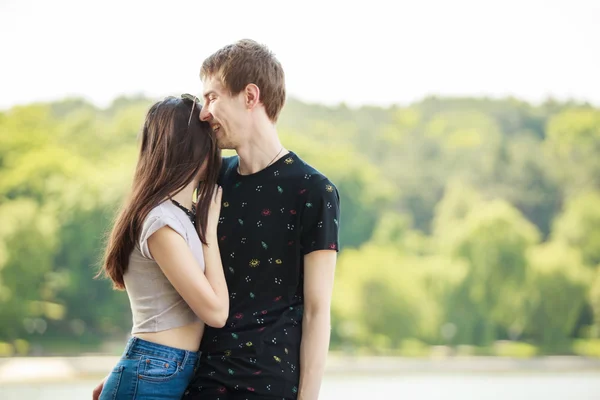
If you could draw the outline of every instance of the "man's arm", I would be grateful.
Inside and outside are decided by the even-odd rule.
[[[98,400],[100,396],[103,389],[103,387],[107,380],[110,374],[109,374],[94,388],[93,393],[93,400]]]
[[[316,181],[309,190],[302,214],[302,224],[301,243],[304,256],[304,309],[302,323],[302,336],[300,350],[300,376],[298,400],[317,400],[324,372],[330,340],[330,309],[339,242],[340,198],[337,189],[333,183],[325,178]]]
[[[325,367],[330,338],[330,308],[333,289],[337,252],[333,250],[318,250],[304,256],[304,304],[303,325],[300,355],[300,384],[298,396],[298,400],[317,400]]]

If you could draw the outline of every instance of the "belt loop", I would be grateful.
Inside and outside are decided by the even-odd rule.
[[[134,346],[137,340],[137,338],[135,337],[131,337],[128,341],[128,343],[126,349],[126,357],[129,357]]]
[[[179,365],[179,370],[182,371],[187,363],[187,360],[190,352],[189,351],[185,351],[184,354],[184,356],[180,366]]]

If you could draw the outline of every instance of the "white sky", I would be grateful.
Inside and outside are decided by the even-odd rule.
[[[270,1],[248,0],[241,1],[67,0],[0,0],[0,109],[39,100],[53,100],[71,96],[81,96],[103,107],[119,95],[141,93],[153,96],[202,92],[198,72],[202,59],[220,47],[245,36],[269,45],[283,64],[289,94],[306,101],[333,104],[343,101],[350,105],[408,103],[430,94],[495,97],[511,95],[537,103],[547,98],[586,100],[600,106],[600,0],[496,0],[419,0],[387,2],[374,0],[351,3],[347,1]]]

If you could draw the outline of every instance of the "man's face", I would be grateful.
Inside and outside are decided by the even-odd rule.
[[[204,105],[200,114],[200,119],[209,123],[215,133],[219,148],[224,149],[233,149],[240,145],[241,140],[243,139],[242,135],[248,130],[243,127],[247,127],[249,115],[245,103],[245,99],[243,90],[240,94],[233,96],[223,86],[219,80],[213,77],[207,77],[204,82]]]

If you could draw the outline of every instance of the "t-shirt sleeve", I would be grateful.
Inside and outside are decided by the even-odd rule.
[[[320,250],[332,250],[339,251],[340,196],[337,189],[333,183],[327,179],[323,179],[310,188],[304,206],[302,217],[301,244],[303,254],[307,254],[313,251]]]
[[[182,236],[187,241],[185,229],[181,222],[177,219],[168,215],[149,215],[144,222],[141,233],[139,243],[140,250],[143,256],[153,260],[153,258],[149,250],[147,242],[151,235],[164,226],[168,226]]]

